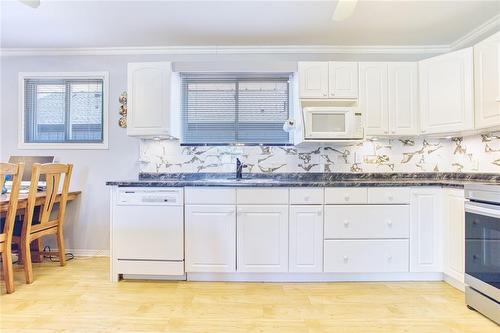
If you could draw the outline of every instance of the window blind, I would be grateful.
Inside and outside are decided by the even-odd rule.
[[[182,144],[187,145],[209,144],[213,145],[232,144],[261,144],[278,145],[289,144],[289,134],[283,130],[283,124],[289,117],[289,74],[241,75],[224,75],[208,74],[204,75],[184,74],[182,78],[183,101],[182,114]]]
[[[24,135],[26,143],[63,143],[67,142],[80,143],[103,143],[103,79],[40,79],[24,79],[24,102],[25,122]]]

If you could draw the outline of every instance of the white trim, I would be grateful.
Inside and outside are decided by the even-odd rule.
[[[101,150],[108,149],[109,125],[109,73],[105,71],[100,72],[19,72],[18,77],[18,149],[31,149],[35,150],[42,149],[81,150]],[[24,130],[25,126],[24,113],[24,80],[27,78],[63,78],[67,79],[84,78],[103,78],[103,143],[26,143],[24,140]]]
[[[110,250],[104,250],[80,249],[65,249],[65,252],[73,254],[76,257],[109,257]],[[51,248],[51,251],[57,252],[59,250],[56,248]]]
[[[455,288],[463,292],[465,291],[465,284],[462,279],[462,281],[458,280],[454,277],[445,273],[443,273],[443,280],[450,285]]]
[[[449,45],[451,50],[456,50],[461,48],[470,46],[478,42],[478,40],[485,35],[491,33],[498,31],[500,28],[500,14],[498,14],[492,18],[484,23],[480,25],[465,35],[461,37]]]
[[[414,45],[396,46],[346,46],[324,45],[306,45],[246,46],[170,46],[148,47],[100,47],[78,48],[6,48],[0,49],[0,56],[4,57],[13,56],[65,56],[88,55],[157,55],[180,54],[190,55],[207,54],[217,55],[218,54],[436,54],[445,53],[450,51],[449,45],[430,45],[418,46]]]
[[[443,274],[439,272],[423,273],[332,273],[191,273],[187,273],[187,281],[225,281],[248,282],[349,282],[372,281],[443,281]]]

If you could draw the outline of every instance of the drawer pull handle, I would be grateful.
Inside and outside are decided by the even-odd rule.
[[[343,259],[344,263],[347,263],[349,260],[350,259],[346,256],[344,256]]]
[[[344,197],[345,201],[349,201],[350,200],[350,196],[349,195],[345,195]]]
[[[346,229],[349,225],[349,221],[345,220],[343,223],[345,228],[346,226]]]

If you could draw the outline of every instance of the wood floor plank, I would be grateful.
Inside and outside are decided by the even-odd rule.
[[[57,263],[46,262],[34,265],[35,280],[32,285],[25,285],[22,271],[15,271],[16,292],[7,296],[3,288],[0,298],[0,332],[40,333],[91,332],[183,332],[280,333],[332,333],[400,333],[500,333],[500,327],[465,306],[463,293],[442,282],[292,283],[249,283],[150,281],[122,281],[114,284],[108,281],[108,258],[77,258],[61,268]]]

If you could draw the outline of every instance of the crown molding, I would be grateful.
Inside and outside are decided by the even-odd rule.
[[[469,46],[478,41],[483,36],[500,30],[500,13],[450,44],[436,45],[405,45],[401,46],[381,45],[350,46],[334,45],[281,45],[231,46],[168,46],[146,47],[99,47],[77,48],[0,48],[0,56],[4,57],[13,56],[73,56],[96,55],[166,55],[173,54],[196,55],[209,54],[213,55],[246,54],[416,54],[439,54]]]
[[[95,55],[155,55],[178,54],[192,55],[203,54],[286,54],[429,54],[444,53],[449,51],[449,47],[445,45],[401,46],[341,46],[319,45],[310,46],[306,45],[288,45],[278,46],[274,45],[264,46],[259,45],[257,46],[173,46],[151,47],[106,47],[84,48],[6,48],[0,49],[0,54],[2,57],[13,56],[72,56]]]
[[[480,25],[473,30],[458,39],[449,45],[450,50],[455,50],[473,45],[474,44],[487,34],[492,34],[500,30],[500,14],[498,14],[492,18],[484,23]]]

